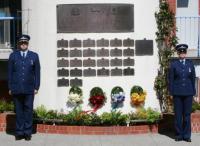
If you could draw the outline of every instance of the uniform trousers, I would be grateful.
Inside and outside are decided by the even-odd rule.
[[[193,96],[174,96],[173,100],[174,102],[175,121],[175,126],[176,134],[177,138],[182,138],[186,139],[191,138],[191,116],[192,106]]]
[[[19,136],[24,135],[28,135],[29,137],[32,133],[33,117],[33,107],[34,95],[32,94],[16,94],[18,95],[13,95],[14,105],[15,105],[16,119],[16,127],[15,134]]]

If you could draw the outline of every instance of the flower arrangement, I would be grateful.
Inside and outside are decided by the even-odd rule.
[[[144,105],[144,104],[146,97],[146,91],[143,90],[142,87],[138,86],[133,86],[131,90],[130,97],[131,95],[131,104],[134,106],[139,106]]]
[[[112,108],[114,109],[118,107],[120,106],[118,105],[122,105],[125,99],[125,94],[122,88],[118,86],[117,86],[113,88],[111,92],[111,100]]]
[[[73,106],[77,106],[81,104],[83,101],[82,91],[81,88],[80,88],[77,86],[73,86],[69,91],[68,102],[67,103]]]
[[[93,108],[93,112],[95,112],[100,108],[103,106],[106,101],[106,98],[103,91],[100,87],[95,87],[90,91],[90,95],[89,102],[90,104]]]

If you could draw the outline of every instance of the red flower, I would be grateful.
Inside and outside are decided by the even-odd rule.
[[[106,97],[102,95],[99,95],[95,96],[91,96],[89,99],[89,101],[91,105],[94,109],[94,112],[98,109],[103,106],[104,103],[106,98],[104,98]]]

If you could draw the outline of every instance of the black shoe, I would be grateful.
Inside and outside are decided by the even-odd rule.
[[[22,135],[16,135],[15,138],[16,141],[21,140],[25,137]]]
[[[31,135],[25,135],[24,137],[26,141],[30,141],[31,139]]]
[[[184,138],[184,141],[188,142],[192,142],[190,138]]]
[[[184,139],[180,138],[175,138],[175,141],[182,141]]]

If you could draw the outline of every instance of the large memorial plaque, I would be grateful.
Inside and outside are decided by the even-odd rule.
[[[136,56],[148,56],[146,55],[152,56],[153,54],[153,40],[149,40],[143,39],[145,40],[136,40],[136,48],[135,46],[136,50]]]
[[[61,4],[57,5],[57,32],[60,33],[77,33],[84,32],[82,33],[102,32],[133,32],[134,30],[134,6],[130,4]]]

